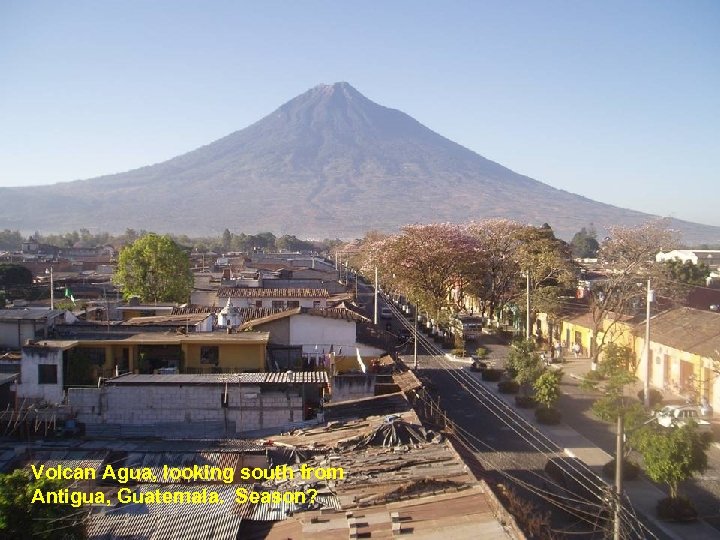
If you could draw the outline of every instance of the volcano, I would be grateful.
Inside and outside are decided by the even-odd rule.
[[[226,227],[235,232],[255,233],[265,231],[308,238],[358,238],[370,229],[393,231],[405,224],[448,221],[460,222],[491,217],[505,217],[532,224],[549,223],[559,236],[567,237],[592,222],[600,232],[608,225],[642,223],[654,216],[597,202],[548,185],[519,174],[437,134],[402,112],[376,104],[346,82],[317,86],[286,103],[258,122],[198,149],[158,164],[93,179],[22,188],[0,188],[0,228],[53,232],[93,227],[110,232],[121,232],[128,228],[195,235],[218,234]],[[671,219],[671,226],[681,232],[686,242],[720,243],[720,228]]]

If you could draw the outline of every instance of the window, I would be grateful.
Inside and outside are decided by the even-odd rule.
[[[256,300],[255,303],[255,307],[258,308],[262,308],[263,306],[262,300]]]
[[[317,309],[320,308],[321,308],[321,302],[319,301],[313,301],[313,308]]]
[[[200,351],[200,363],[207,365],[213,365],[217,366],[219,363],[219,350],[218,346],[201,346]]]
[[[275,309],[283,309],[284,307],[284,301],[280,300],[273,300],[272,303],[272,308]]]
[[[297,300],[287,301],[287,307],[290,308],[296,308],[300,307],[300,302]]]
[[[57,384],[57,364],[38,364],[38,384]]]

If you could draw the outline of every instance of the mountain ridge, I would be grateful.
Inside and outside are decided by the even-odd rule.
[[[95,178],[24,188],[0,188],[0,197],[7,202],[0,209],[0,228],[48,231],[75,229],[99,223],[99,228],[115,233],[131,228],[194,234],[216,234],[225,228],[252,233],[267,230],[309,237],[356,237],[371,229],[394,230],[406,223],[506,217],[530,223],[549,222],[560,235],[567,237],[592,221],[600,231],[610,224],[637,224],[654,216],[594,201],[548,185],[515,172],[436,133],[403,112],[374,103],[348,84],[319,85],[293,98],[253,124],[210,143],[159,163]],[[720,228],[671,219],[672,226],[681,230],[687,242],[720,242]]]

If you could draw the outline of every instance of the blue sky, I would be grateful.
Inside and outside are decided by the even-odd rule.
[[[54,1],[2,0],[0,12],[0,186],[43,184],[98,176],[159,162],[207,143],[259,120],[289,99],[318,84],[347,81],[373,101],[406,112],[435,131],[503,165],[551,185],[604,202],[658,214],[718,225],[720,134],[720,1],[701,1],[384,1],[192,1],[180,0]]]

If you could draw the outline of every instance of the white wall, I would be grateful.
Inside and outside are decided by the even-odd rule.
[[[327,318],[305,314],[299,314],[290,318],[290,345],[336,344],[336,350],[338,345],[347,344],[354,344],[356,340],[356,322],[342,319]]]
[[[298,389],[287,392],[262,392],[259,386],[242,385],[228,388],[228,408],[221,407],[221,398],[225,390],[224,385],[108,385],[98,389],[72,388],[68,389],[68,402],[79,421],[89,424],[105,424],[147,426],[155,424],[201,424],[209,422],[228,422],[230,432],[237,432],[278,427],[303,420],[302,398]]]
[[[63,401],[63,389],[62,350],[49,347],[23,347],[21,365],[21,384],[17,384],[17,396],[21,399],[42,399],[52,403],[59,403]],[[39,364],[51,364],[57,366],[57,384],[38,384],[38,368]]]

